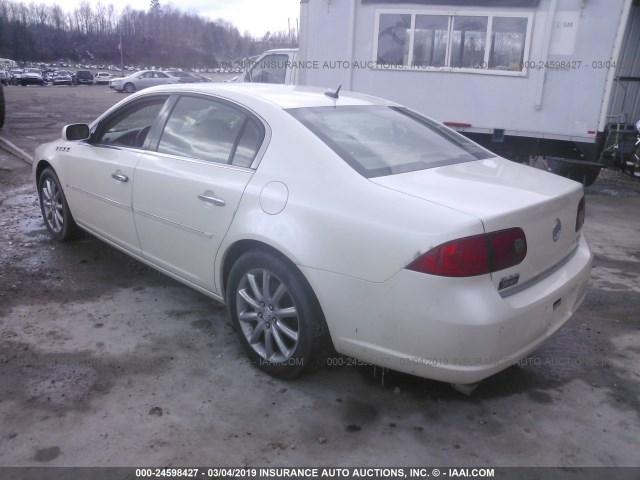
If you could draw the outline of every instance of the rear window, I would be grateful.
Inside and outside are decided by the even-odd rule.
[[[354,169],[367,178],[396,174],[489,158],[495,155],[455,132],[410,110],[399,107],[371,106],[349,106],[345,107],[320,107],[291,109],[287,111],[308,128]]]

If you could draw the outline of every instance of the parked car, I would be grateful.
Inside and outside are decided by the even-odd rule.
[[[36,85],[45,86],[46,82],[43,75],[41,70],[36,68],[25,68],[22,72],[20,80],[20,84],[23,86],[32,85]]]
[[[171,77],[174,77],[178,79],[179,83],[203,83],[203,77],[188,72],[173,70],[168,70],[163,72]]]
[[[70,72],[63,70],[55,72],[52,78],[51,82],[54,86],[61,85],[69,85],[69,86],[73,85],[74,81],[72,74]]]
[[[79,85],[93,85],[94,83],[94,77],[92,73],[90,71],[86,70],[78,70],[76,73],[76,84]]]
[[[11,77],[11,83],[14,85],[18,85],[20,82],[22,75],[22,69],[13,69],[10,71]]]
[[[111,74],[107,72],[97,72],[94,78],[96,85],[109,85],[109,84],[112,79],[113,78]]]
[[[199,74],[192,73],[191,75],[192,75],[199,78],[201,82],[206,83],[211,83],[212,81],[213,80],[209,78]]]
[[[225,304],[250,359],[259,368],[277,377],[292,378],[311,366],[323,364],[330,350],[387,368],[458,384],[472,384],[510,366],[534,350],[570,318],[583,300],[593,259],[582,230],[586,210],[582,184],[501,158],[446,127],[397,104],[362,95],[287,86],[215,84],[161,86],[131,95],[91,123],[65,126],[61,139],[36,148],[32,170],[46,227],[56,241],[71,240],[80,227],[130,255]]]
[[[119,77],[111,80],[109,86],[117,91],[131,93],[148,87],[166,84],[174,84],[179,83],[179,79],[168,75],[164,72],[152,70],[148,70],[144,71],[140,71],[124,77]]]

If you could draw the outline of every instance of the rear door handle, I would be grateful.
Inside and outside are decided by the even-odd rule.
[[[215,197],[215,193],[208,190],[202,194],[198,195],[198,197],[201,201],[221,207],[226,205],[226,204],[225,200],[217,197]]]
[[[116,171],[111,175],[113,179],[114,179],[119,182],[125,183],[129,180],[128,176],[127,176],[123,174],[119,171]]]

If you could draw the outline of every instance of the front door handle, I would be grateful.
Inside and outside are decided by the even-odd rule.
[[[223,199],[215,197],[215,193],[208,190],[202,194],[198,195],[198,197],[201,201],[221,207],[226,205],[226,203]]]
[[[114,179],[119,182],[125,183],[129,180],[128,176],[127,176],[123,174],[119,171],[116,171],[111,175],[113,179]]]

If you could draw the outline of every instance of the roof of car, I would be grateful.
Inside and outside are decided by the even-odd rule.
[[[394,105],[394,104],[376,97],[340,90],[337,100],[324,94],[335,89],[329,89],[283,85],[247,83],[199,83],[197,84],[183,84],[165,85],[151,88],[146,92],[175,92],[212,94],[234,100],[247,105],[254,103],[267,103],[283,109],[308,107],[360,105]]]

